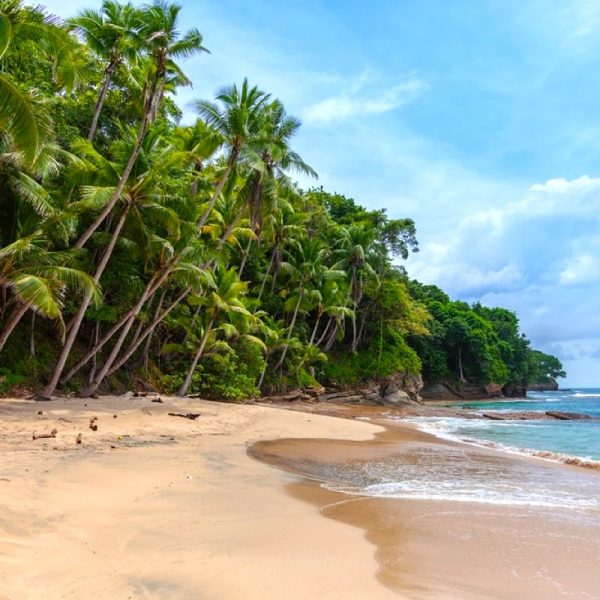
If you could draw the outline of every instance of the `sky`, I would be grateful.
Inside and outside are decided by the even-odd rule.
[[[304,122],[294,147],[319,174],[318,185],[350,197],[370,208],[386,208],[391,218],[411,217],[416,222],[421,251],[404,263],[411,277],[437,285],[457,299],[516,310],[523,330],[537,348],[558,355],[569,372],[564,387],[600,387],[600,76],[600,0],[419,0],[305,0],[296,3],[271,0],[182,0],[182,28],[198,27],[210,52],[188,61],[183,67],[194,84],[177,95],[187,120],[194,119],[192,100],[212,98],[221,87],[247,78],[253,84],[283,101],[288,111]],[[41,0],[51,12],[66,17],[100,2]]]

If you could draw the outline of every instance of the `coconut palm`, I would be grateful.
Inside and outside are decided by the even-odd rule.
[[[120,177],[101,212],[77,241],[74,248],[81,248],[104,221],[122,197],[140,153],[145,136],[152,117],[157,111],[157,104],[163,97],[166,74],[176,68],[175,59],[184,58],[205,50],[202,44],[202,37],[196,29],[192,29],[184,35],[180,37],[177,27],[181,6],[160,2],[155,4],[145,6],[141,14],[140,35],[148,56],[146,85],[143,100],[142,117],[134,144]],[[65,345],[57,362],[51,378],[43,393],[44,397],[49,398],[56,388],[90,300],[86,297],[77,311]],[[97,267],[94,278],[97,283],[106,267],[132,205],[132,199],[128,199],[114,228],[111,239]]]
[[[222,317],[230,318],[237,313],[249,319],[253,317],[246,308],[242,299],[247,289],[247,283],[240,282],[234,269],[227,270],[219,267],[214,272],[215,286],[206,295],[198,297],[196,301],[203,306],[204,333],[196,350],[184,381],[176,394],[183,397],[188,393],[196,367],[205,349],[210,334],[212,330]]]
[[[0,249],[0,288],[8,289],[12,294],[14,307],[0,334],[0,352],[4,346],[10,335],[27,311],[31,310],[46,318],[56,320],[64,333],[62,314],[65,292],[69,288],[77,295],[90,296],[91,301],[97,302],[99,298],[98,287],[91,277],[79,269],[67,266],[72,257],[68,252],[48,251],[49,241],[40,230],[30,235],[19,239]]]
[[[75,84],[80,63],[75,42],[56,18],[45,14],[40,8],[24,6],[21,0],[7,0],[0,5],[0,60],[4,57],[8,51],[19,47],[23,42],[34,42],[39,50],[53,57],[57,82],[69,88]],[[41,143],[42,135],[34,107],[34,99],[31,93],[25,91],[6,74],[0,74],[0,133],[9,135],[16,150],[22,153],[25,163],[31,165],[37,157]]]
[[[87,139],[92,141],[94,137],[105,100],[112,81],[119,67],[137,59],[140,51],[140,43],[137,35],[140,24],[140,18],[138,10],[130,3],[122,4],[114,0],[104,0],[100,10],[86,9],[82,10],[78,16],[69,21],[82,36],[89,47],[105,64],[104,76],[98,95],[91,124],[88,133]]]
[[[205,101],[197,101],[196,110],[209,126],[223,137],[226,155],[226,159],[223,171],[218,178],[210,201],[199,223],[201,229],[208,219],[213,208],[225,185],[229,182],[235,182],[236,176],[236,168],[244,150],[247,146],[259,133],[261,125],[261,112],[269,96],[255,87],[250,87],[245,78],[239,89],[235,84],[229,87],[223,88],[217,95],[217,102]]]
[[[140,13],[139,36],[143,51],[146,56],[144,71],[145,77],[142,112],[136,140],[124,169],[112,195],[103,210],[80,237],[75,246],[81,248],[104,221],[118,202],[140,152],[143,140],[164,96],[167,75],[175,71],[180,72],[175,60],[189,57],[206,50],[202,45],[202,35],[195,29],[191,29],[181,37],[178,30],[178,20],[181,6],[158,1],[151,5],[145,5]]]
[[[348,273],[349,285],[349,297],[352,301],[354,317],[352,321],[353,335],[351,348],[353,352],[357,350],[358,336],[356,321],[358,314],[358,308],[362,298],[366,279],[371,278],[377,281],[378,277],[370,263],[367,254],[367,250],[372,244],[374,240],[374,231],[369,225],[358,223],[349,226],[340,228],[340,237],[337,244],[338,248],[337,252],[338,262],[334,265],[333,269],[342,269]]]

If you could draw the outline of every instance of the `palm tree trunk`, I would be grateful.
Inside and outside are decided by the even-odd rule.
[[[242,262],[241,262],[238,273],[238,278],[241,280],[244,269],[248,258],[251,247],[252,242],[252,238],[248,242],[247,246],[243,254]]]
[[[147,369],[149,352],[150,352],[151,344],[153,336],[154,329],[152,329],[147,336],[142,353],[138,366],[143,366],[143,368]],[[162,293],[159,299],[154,313],[153,320],[154,322],[161,313],[164,302],[165,297],[167,290],[165,289]],[[132,345],[138,342],[136,340]]]
[[[163,322],[168,315],[190,292],[192,288],[188,285],[184,290],[172,303],[157,316],[135,343],[131,345],[126,351],[123,356],[116,360],[111,369],[109,370],[108,375],[111,375],[115,372],[130,358],[145,339],[152,334],[159,324]]]
[[[329,351],[333,345],[334,342],[336,337],[339,325],[337,319],[336,319],[334,328],[333,328],[329,337],[324,347],[325,351]]]
[[[56,388],[65,365],[73,346],[82,322],[93,296],[93,292],[89,291],[85,296],[74,318],[72,326],[68,334],[67,339],[58,360],[56,364],[50,380],[42,392],[41,399],[50,399]],[[98,283],[109,261],[132,204],[128,203],[123,210],[114,230],[109,243],[101,259],[94,276],[94,283]]]
[[[28,303],[18,303],[15,307],[9,317],[0,335],[0,352],[3,348],[11,334],[29,308]]]
[[[109,87],[112,81],[116,67],[116,61],[111,60],[105,71],[105,76],[95,108],[93,119],[89,130],[87,139],[91,142],[94,138],[98,123],[99,118],[102,111]]]
[[[137,316],[141,311],[144,305],[150,296],[148,293],[142,295],[134,307],[130,317],[123,327],[117,340],[104,364],[91,384],[87,386],[84,390],[79,393],[80,397],[88,397],[93,395],[96,391],[116,359],[129,332]],[[159,278],[157,284],[158,286],[162,285],[172,270],[166,269]]]
[[[355,300],[353,303],[354,308],[353,310],[354,314],[352,318],[353,338],[352,344],[351,348],[352,352],[355,352],[357,348],[357,328],[356,324],[357,312],[357,303]]]
[[[182,397],[186,395],[192,382],[193,375],[199,360],[201,357],[214,323],[215,318],[213,315],[206,329],[198,349],[186,376],[185,380],[176,395]]]
[[[323,313],[319,312],[317,319],[310,338],[309,345],[312,345],[318,329],[320,323],[321,317]]]
[[[67,382],[91,359],[96,356],[108,341],[127,323],[134,313],[136,307],[134,306],[126,312],[90,350],[73,366],[61,380],[63,384]],[[156,273],[148,283],[143,293],[149,296],[155,293],[160,285],[157,282],[157,275]]]
[[[35,357],[36,353],[35,338],[35,321],[36,313],[32,312],[31,318],[30,339],[30,355],[31,357]]]
[[[268,362],[271,355],[271,352],[269,351],[266,356],[265,359],[265,364],[261,373],[259,380],[257,384],[257,388],[260,390],[262,386],[266,372],[268,366]]]
[[[118,182],[114,192],[106,206],[94,221],[79,238],[74,247],[78,249],[82,248],[111,212],[121,196],[121,195],[141,150],[142,143],[146,134],[149,123],[149,118],[152,111],[152,106],[158,83],[156,75],[152,84],[150,93],[144,104],[144,108],[139,130],[134,147],[123,172]]]
[[[201,230],[206,223],[224,187],[228,180],[237,160],[239,152],[235,150],[233,150],[227,164],[225,172],[219,181],[216,187],[208,206],[198,224],[198,230]]]
[[[92,382],[95,376],[96,371],[97,367],[97,354],[94,354],[90,368],[88,376],[88,386]],[[100,323],[96,322],[94,330],[94,340],[93,345],[97,345],[100,333]]]
[[[283,349],[282,355],[276,366],[277,369],[282,366],[286,356],[289,345],[289,341],[291,338],[293,330],[297,317],[303,296],[304,292],[304,287],[301,287],[297,303],[296,304],[286,342]]]
[[[334,318],[335,317],[331,316],[330,317],[325,328],[323,332],[319,338],[316,343],[317,346],[320,346],[323,342],[324,341],[327,334],[334,319]]]
[[[260,301],[262,297],[268,276],[270,272],[273,265],[275,256],[275,252],[272,252],[271,258],[269,263],[268,268],[263,278],[261,286],[258,297],[259,302]]]

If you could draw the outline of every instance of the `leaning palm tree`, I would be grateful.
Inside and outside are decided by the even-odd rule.
[[[9,337],[24,315],[30,310],[46,318],[56,320],[64,333],[64,323],[62,317],[63,302],[67,288],[74,290],[77,295],[90,295],[92,301],[98,302],[99,298],[98,287],[91,277],[79,269],[67,266],[71,256],[66,252],[48,251],[48,240],[40,230],[30,235],[23,237],[0,249],[0,288],[8,289],[13,295],[13,309],[0,333],[0,351],[2,350]]]
[[[189,57],[206,50],[202,45],[202,36],[198,30],[192,29],[182,36],[178,35],[178,20],[181,6],[158,1],[153,4],[144,6],[140,14],[139,36],[146,59],[144,63],[145,82],[142,97],[143,102],[137,138],[125,167],[110,199],[103,210],[80,237],[75,245],[76,248],[82,248],[111,212],[118,201],[140,152],[143,140],[150,125],[158,113],[159,105],[164,97],[167,76],[174,71],[180,71],[175,60]]]
[[[184,396],[188,393],[196,367],[203,353],[212,330],[222,317],[230,317],[237,313],[251,320],[252,315],[246,308],[242,299],[247,289],[247,283],[240,282],[234,269],[227,270],[218,267],[215,271],[215,287],[204,296],[197,299],[204,309],[204,332],[189,368],[184,381],[177,393],[178,396]]]
[[[157,104],[163,97],[166,74],[176,68],[175,59],[188,57],[206,50],[202,45],[202,35],[194,28],[181,37],[177,28],[181,6],[156,1],[153,5],[145,6],[141,14],[140,34],[148,57],[146,68],[147,75],[143,99],[142,116],[136,139],[126,164],[115,187],[101,212],[80,237],[74,248],[81,248],[104,221],[121,199],[141,150],[152,116],[157,114]],[[86,295],[77,312],[66,342],[58,359],[51,377],[42,394],[44,398],[51,397],[57,386],[91,298]],[[94,278],[98,282],[107,265],[131,207],[131,202],[127,201],[116,223],[109,243],[97,267]]]
[[[104,76],[98,95],[91,124],[88,133],[87,140],[93,140],[108,91],[115,75],[120,66],[136,60],[139,55],[140,47],[137,32],[140,26],[140,18],[137,9],[130,3],[122,4],[114,0],[104,0],[101,10],[85,9],[76,17],[69,21],[82,36],[90,48],[105,64]]]

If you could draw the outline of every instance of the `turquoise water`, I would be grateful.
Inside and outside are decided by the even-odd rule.
[[[547,411],[565,411],[585,414],[599,420],[581,421],[561,421],[549,420],[515,421],[470,420],[455,418],[426,418],[426,428],[439,435],[443,435],[476,441],[481,439],[509,449],[523,449],[552,452],[561,455],[570,456],[588,460],[600,461],[600,388],[588,388],[549,392],[530,392],[528,398],[508,401],[460,403],[460,406],[488,413],[494,412],[531,411],[543,413]]]

